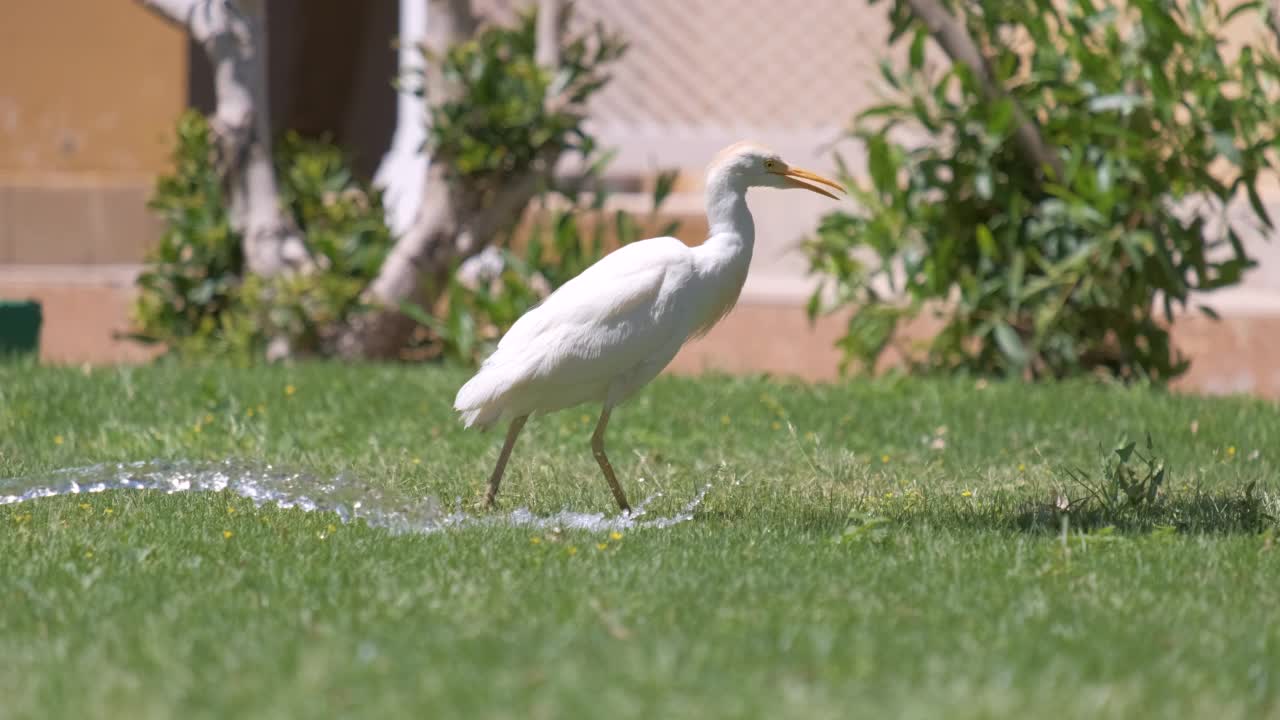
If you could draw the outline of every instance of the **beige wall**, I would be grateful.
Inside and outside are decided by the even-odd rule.
[[[78,179],[85,176],[145,179],[164,166],[173,119],[186,102],[186,40],[183,34],[128,0],[4,0],[0,16],[0,179],[7,182],[51,183],[70,175]]]
[[[156,173],[166,165],[174,119],[187,102],[186,36],[129,0],[4,0],[0,10],[0,264],[118,263],[138,261],[143,247],[156,236],[157,226],[144,207]]]

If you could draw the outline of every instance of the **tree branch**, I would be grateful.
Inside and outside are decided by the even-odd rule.
[[[939,0],[905,0],[915,17],[922,21],[934,39],[954,62],[959,62],[968,66],[982,86],[985,94],[989,100],[1009,100],[1012,104],[1015,124],[1015,137],[1022,150],[1042,173],[1046,167],[1052,171],[1054,179],[1062,181],[1064,173],[1060,158],[1046,143],[1036,122],[1024,112],[1003,87],[999,85],[992,70],[962,21],[951,14]]]
[[[560,0],[539,0],[539,4],[535,34],[536,47],[535,52],[535,60],[538,65],[553,72],[560,67],[560,45],[561,33],[566,16],[562,13],[563,9]]]
[[[1266,9],[1268,15],[1269,25],[1272,32],[1276,37],[1278,45],[1280,45],[1280,0],[1271,0]]]

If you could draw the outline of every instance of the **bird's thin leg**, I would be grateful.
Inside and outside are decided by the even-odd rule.
[[[499,456],[496,466],[490,478],[482,505],[485,510],[492,507],[504,473],[505,468],[517,439],[529,415],[524,415],[513,419],[510,424],[504,444]]]
[[[592,438],[592,448],[594,456],[600,467],[621,510],[627,512],[631,511],[624,492],[618,481],[605,451],[604,442],[604,437],[610,415],[610,408],[605,405]]]

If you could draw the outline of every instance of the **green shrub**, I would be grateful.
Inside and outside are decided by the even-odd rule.
[[[378,269],[392,244],[379,194],[352,175],[340,150],[328,143],[306,140],[290,132],[277,144],[276,161],[282,201],[293,216],[321,270],[315,273],[267,279],[246,275],[239,234],[232,229],[213,157],[212,139],[206,119],[193,110],[179,120],[172,174],[161,176],[150,205],[166,224],[159,245],[148,254],[134,310],[137,340],[165,344],[171,355],[189,358],[212,357],[248,362],[260,357],[269,339],[284,335],[301,354],[324,354],[337,324],[359,308],[359,294]]]
[[[902,324],[926,311],[938,312],[943,328],[911,362],[913,368],[1041,378],[1091,372],[1164,381],[1186,370],[1186,360],[1171,346],[1167,325],[1195,293],[1234,285],[1254,263],[1242,246],[1239,221],[1227,219],[1221,208],[1232,199],[1247,198],[1259,223],[1271,227],[1255,188],[1273,170],[1278,128],[1276,104],[1280,62],[1266,44],[1264,7],[1248,2],[1226,14],[1210,0],[1054,3],[1050,0],[963,4],[966,25],[1010,100],[990,101],[968,68],[958,64],[935,74],[925,68],[926,32],[903,0],[892,0],[892,39],[909,38],[908,66],[901,70],[881,65],[893,99],[859,114],[851,134],[867,148],[869,183],[853,183],[859,210],[829,214],[808,246],[813,269],[826,281],[809,306],[812,314],[822,310],[821,292],[834,290],[837,308],[853,308],[842,346],[847,360],[872,367]],[[1014,142],[1014,103],[1038,121],[1045,140],[1061,157],[1063,176],[1044,179]],[[1226,22],[1256,24],[1261,41],[1227,56],[1223,29]],[[906,127],[923,139],[910,145],[895,133]]]
[[[157,246],[146,255],[146,268],[137,281],[139,293],[133,312],[136,330],[133,337],[144,342],[167,343],[174,352],[200,337],[216,332],[222,314],[233,304],[244,264],[239,235],[231,229],[222,185],[214,164],[215,149],[206,119],[198,112],[186,112],[178,120],[175,149],[172,154],[173,172],[160,176],[148,207],[159,214],[165,228]]]

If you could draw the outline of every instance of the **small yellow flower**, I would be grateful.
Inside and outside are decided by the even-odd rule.
[[[88,503],[80,503],[79,506],[81,510],[88,511],[92,511],[92,506]]]
[[[64,439],[62,435],[56,435],[53,440],[55,445],[61,445],[64,443]]]
[[[782,426],[779,422],[775,421],[771,424],[772,429],[776,431],[776,430],[780,430]]]
[[[86,558],[90,558],[94,557],[94,554],[92,550],[87,550],[84,554],[85,559]]]
[[[596,548],[597,546],[597,550],[602,551],[606,550],[608,546],[608,544],[604,542],[600,542],[602,543],[597,543]]]
[[[731,420],[728,415],[722,415],[720,419],[722,425],[726,426],[730,424]]]
[[[890,456],[887,454],[885,454],[881,456],[881,460],[882,464],[887,464],[890,460]]]
[[[209,424],[213,422],[214,418],[212,414],[206,414],[203,418],[203,424]]]
[[[581,417],[581,421],[583,425],[589,424],[591,420],[591,416],[587,414],[583,414]]]
[[[1017,468],[1019,472],[1025,472],[1026,468],[1025,464],[1020,462]]]
[[[113,508],[109,507],[106,507],[104,511],[105,514],[110,515],[114,513]]]
[[[253,417],[255,412],[253,408],[251,407],[246,410],[246,416],[249,417]]]
[[[230,516],[230,514],[234,514],[236,512],[236,508],[233,506],[228,506],[227,508],[227,512]]]
[[[1233,457],[1235,456],[1236,452],[1236,446],[1229,446],[1227,449],[1227,455]]]
[[[568,555],[572,556],[577,554],[577,550],[576,546],[569,546],[566,551]]]
[[[412,460],[412,464],[417,465],[421,463],[421,459],[418,457],[414,457]]]
[[[610,533],[610,538],[616,541],[622,539],[623,535],[619,531],[614,531]]]
[[[331,523],[329,524],[328,524],[326,529],[328,533],[332,533],[336,532],[337,528],[335,524]]]
[[[284,393],[287,396],[293,396],[296,392],[296,388],[291,384],[285,386]]]
[[[964,497],[973,497],[973,493],[970,489],[966,489],[962,491],[961,496]]]
[[[197,422],[193,427],[193,431],[196,433],[201,433],[202,431],[202,427],[201,423]]]
[[[541,544],[542,540],[540,537],[530,537],[530,544],[536,545]]]
[[[224,539],[228,539],[232,538],[234,534],[232,531],[228,530],[224,530],[222,534],[223,534]]]

